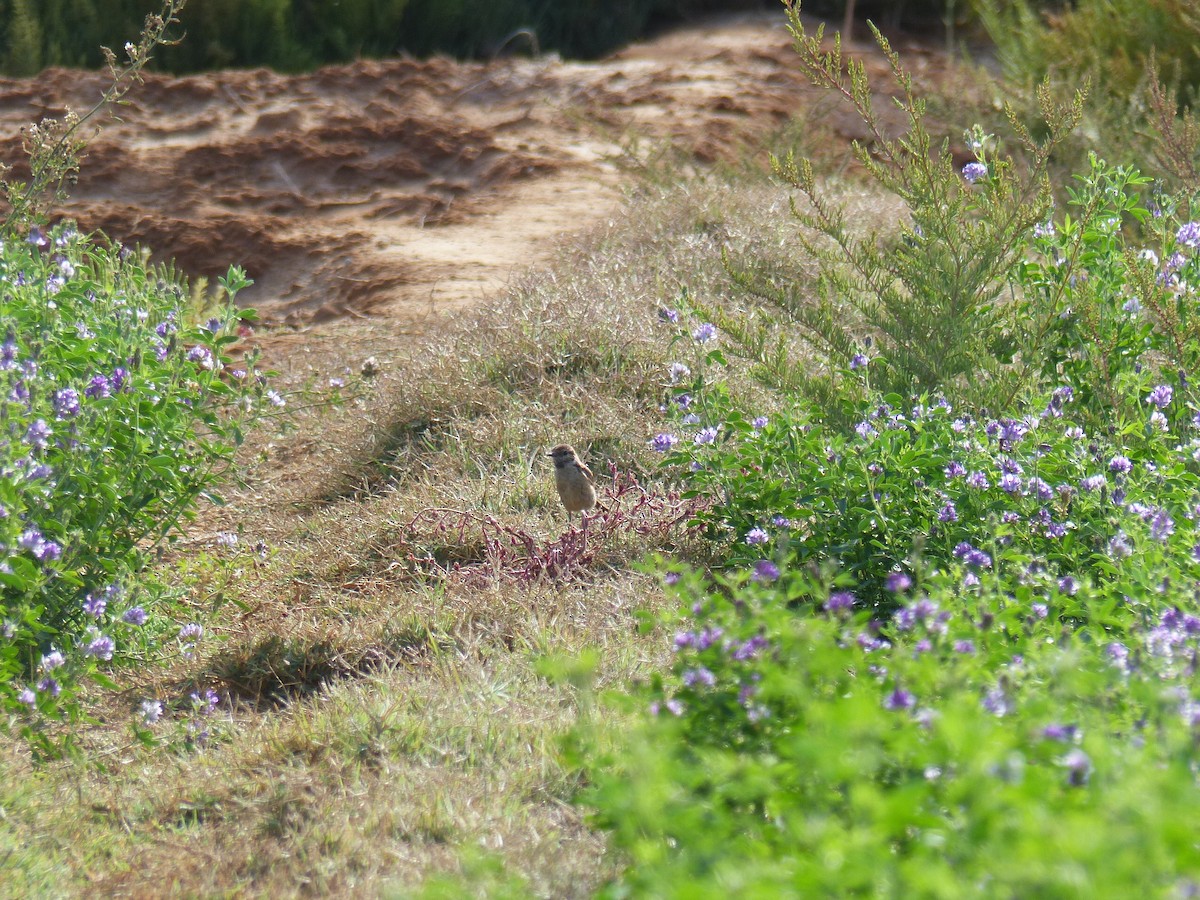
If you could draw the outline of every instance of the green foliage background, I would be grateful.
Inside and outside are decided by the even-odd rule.
[[[708,12],[768,9],[783,10],[778,0],[192,0],[180,16],[188,38],[176,47],[159,48],[156,66],[177,73],[224,67],[267,66],[283,71],[297,71],[359,57],[380,57],[405,52],[420,56],[440,52],[461,56],[490,56],[516,31],[526,29],[536,34],[539,48],[578,58],[596,57],[655,28]],[[30,77],[48,66],[100,67],[103,63],[101,45],[117,50],[140,30],[145,16],[158,8],[154,0],[0,0],[0,74]],[[972,14],[966,0],[913,0],[900,6],[878,0],[858,0],[857,13],[894,27],[902,11],[904,24],[941,20],[948,12],[959,19]],[[828,0],[805,10],[815,15],[840,16],[844,0]]]

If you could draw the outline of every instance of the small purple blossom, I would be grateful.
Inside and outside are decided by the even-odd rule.
[[[84,392],[87,397],[93,399],[107,398],[111,396],[112,390],[109,380],[105,375],[99,374],[91,379]]]
[[[658,317],[661,321],[672,324],[677,324],[679,320],[679,315],[678,311],[664,307],[658,309]]]
[[[954,522],[958,520],[958,514],[955,505],[952,501],[947,501],[941,508],[938,513],[938,521],[945,523]]]
[[[1189,222],[1180,227],[1177,233],[1176,238],[1177,243],[1193,249],[1200,248],[1200,222]]]
[[[1079,589],[1079,585],[1075,578],[1067,574],[1058,580],[1058,590],[1065,595],[1070,596],[1075,596]]]
[[[694,437],[694,442],[697,446],[714,443],[718,434],[718,429],[713,426],[709,426],[700,430]]]
[[[666,453],[670,451],[678,441],[677,436],[667,433],[662,433],[657,435],[650,441],[649,445],[652,450],[661,453]]]
[[[53,432],[49,425],[42,419],[38,419],[29,425],[24,438],[26,444],[37,450],[45,449]]]
[[[62,653],[53,648],[50,652],[42,656],[40,662],[40,669],[43,673],[47,673],[64,665],[66,661]]]
[[[898,711],[910,709],[915,705],[916,700],[913,694],[903,688],[897,687],[891,692],[887,696],[884,701],[884,708],[893,711]]]
[[[147,612],[140,606],[135,606],[126,611],[121,617],[122,622],[136,626],[141,626],[147,621]]]
[[[967,477],[966,482],[969,487],[979,490],[985,490],[990,487],[990,483],[985,475],[981,472],[972,472]]]
[[[111,660],[115,649],[115,643],[111,637],[101,634],[97,634],[87,645],[85,649],[85,654],[102,660]]]
[[[973,184],[988,176],[988,170],[986,165],[977,161],[966,164],[961,171],[964,179]]]
[[[987,692],[982,700],[982,704],[985,710],[1001,718],[1012,710],[1010,702],[1002,689],[997,687]]]
[[[869,363],[868,357],[863,354],[859,353],[852,356],[849,364],[850,370],[855,370],[866,367]]]
[[[163,706],[161,702],[156,700],[144,700],[140,706],[140,713],[143,720],[146,724],[153,724],[157,722],[163,714]]]
[[[825,611],[833,613],[847,612],[853,609],[857,599],[853,593],[848,591],[840,591],[831,593],[824,605]]]
[[[25,687],[18,696],[18,702],[32,709],[36,706],[36,694],[31,688]]]
[[[1060,764],[1067,770],[1069,784],[1074,787],[1081,787],[1086,785],[1092,771],[1092,764],[1088,755],[1081,748],[1073,748],[1060,760]]]
[[[1170,385],[1162,384],[1155,387],[1151,392],[1147,398],[1149,402],[1160,410],[1164,409],[1171,403],[1173,396],[1173,389]]]
[[[1123,531],[1119,531],[1108,543],[1107,547],[1109,556],[1114,559],[1120,559],[1127,558],[1132,555],[1132,549],[1127,536]]]
[[[190,362],[196,363],[202,368],[208,370],[212,370],[215,364],[212,354],[207,347],[200,345],[196,345],[189,350],[186,355],[186,359]]]
[[[957,461],[952,460],[944,469],[944,473],[947,478],[955,478],[960,477],[966,474],[966,470],[962,463]]]
[[[767,543],[770,539],[769,534],[763,529],[759,527],[755,527],[748,532],[745,538],[746,545],[755,545]]]
[[[1005,473],[1001,477],[999,483],[1000,488],[1006,493],[1011,494],[1019,493],[1021,489],[1021,480],[1018,475]]]
[[[1165,510],[1160,509],[1154,515],[1150,523],[1150,535],[1153,540],[1164,542],[1174,533],[1175,527],[1175,523]]]
[[[911,577],[907,573],[900,571],[894,571],[889,573],[885,581],[885,585],[887,590],[893,593],[899,593],[908,590],[913,584]]]
[[[671,384],[677,384],[688,378],[691,374],[689,367],[682,363],[674,362],[668,366],[668,373]]]
[[[98,619],[102,617],[106,610],[108,599],[106,595],[102,593],[90,593],[86,596],[82,605],[83,611],[88,615]]]
[[[976,646],[973,640],[963,639],[955,642],[953,646],[954,652],[967,655],[976,653]]]
[[[717,329],[712,323],[704,322],[693,331],[692,336],[697,343],[706,343],[714,339],[717,335]]]
[[[1103,489],[1107,484],[1106,477],[1102,474],[1096,474],[1082,479],[1080,483],[1080,489],[1086,492],[1093,492]]]
[[[59,421],[76,416],[80,409],[79,393],[74,388],[66,387],[55,392],[53,402],[55,416]]]
[[[716,685],[716,676],[709,670],[703,666],[688,670],[683,673],[682,679],[685,686],[694,688],[699,686],[710,687]]]
[[[199,639],[203,633],[203,629],[201,625],[197,623],[188,623],[180,629],[178,636],[181,641],[194,641]]]
[[[763,429],[768,425],[769,421],[768,417],[764,416],[758,416],[752,420],[752,426],[754,430],[759,431]]]
[[[768,583],[777,580],[780,575],[780,571],[776,565],[769,560],[763,559],[756,563],[751,577],[754,581],[762,583]]]

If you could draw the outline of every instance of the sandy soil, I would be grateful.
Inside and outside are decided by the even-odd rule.
[[[218,276],[231,264],[243,265],[257,284],[241,297],[271,322],[305,325],[347,317],[377,317],[417,324],[435,313],[459,309],[498,289],[519,269],[545,261],[562,238],[606,217],[620,200],[618,159],[631,135],[670,143],[702,164],[738,154],[739,147],[812,108],[820,95],[799,74],[781,13],[719,17],[632,47],[596,63],[567,62],[551,57],[462,64],[448,59],[368,61],[287,77],[264,70],[227,71],[182,78],[151,76],[92,144],[65,214],[124,243],[140,242],[192,275]],[[19,126],[69,107],[85,111],[101,92],[101,75],[52,69],[33,80],[0,80],[0,159],[19,159]],[[833,134],[861,138],[861,125],[847,117],[834,122]],[[931,56],[907,53],[909,64],[936,64]]]

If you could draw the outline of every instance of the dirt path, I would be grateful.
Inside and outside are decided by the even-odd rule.
[[[762,13],[718,18],[627,49],[597,63],[565,62],[552,57],[463,64],[445,59],[362,62],[291,77],[260,70],[219,72],[184,78],[150,77],[91,147],[65,213],[126,243],[141,242],[193,275],[214,277],[236,262],[257,282],[242,298],[271,321],[301,325],[344,317],[383,317],[409,323],[477,301],[505,283],[516,270],[545,261],[561,238],[605,217],[619,201],[619,172],[612,161],[630,134],[669,140],[701,162],[735,154],[740,142],[775,129],[813,102],[815,94],[799,75],[782,14]],[[102,88],[99,75],[52,69],[33,80],[0,80],[0,159],[19,159],[19,126],[65,108],[86,109]]]

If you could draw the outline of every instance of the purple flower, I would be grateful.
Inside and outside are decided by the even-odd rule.
[[[677,384],[690,376],[690,369],[682,363],[676,362],[672,362],[668,368],[668,372],[671,384]]]
[[[903,689],[898,687],[886,696],[883,704],[885,709],[896,711],[909,709],[914,706],[916,701],[914,695]]]
[[[1130,472],[1132,468],[1132,463],[1129,458],[1123,455],[1117,455],[1112,458],[1109,463],[1109,467],[1110,471],[1116,474],[1126,474]]]
[[[1045,619],[1049,613],[1049,609],[1046,603],[1035,602],[1031,604],[1031,610],[1036,618],[1041,619]]]
[[[1176,241],[1185,246],[1194,249],[1200,247],[1200,222],[1188,222],[1179,229],[1176,236]]]
[[[1097,491],[1105,487],[1107,483],[1106,477],[1102,474],[1097,474],[1083,478],[1080,483],[1081,490],[1088,492],[1092,492]]]
[[[677,324],[679,320],[679,313],[675,310],[663,307],[658,310],[658,316],[661,321],[673,324]]]
[[[657,435],[651,440],[649,445],[652,450],[661,453],[666,453],[670,451],[678,441],[677,436],[667,433],[662,433]]]
[[[273,389],[269,389],[265,392],[265,396],[271,404],[277,407],[282,407],[286,405],[286,399],[277,391]]]
[[[1155,387],[1148,396],[1148,401],[1160,410],[1164,409],[1171,403],[1173,395],[1173,390],[1171,386],[1166,384],[1162,384]]]
[[[1003,474],[1000,479],[999,486],[1005,492],[1011,494],[1019,493],[1021,489],[1021,480],[1019,476],[1015,474]]]
[[[111,386],[107,377],[103,375],[96,375],[90,380],[89,384],[84,393],[88,397],[93,399],[102,398],[107,398],[111,396]]]
[[[990,484],[988,480],[984,474],[980,472],[973,472],[967,476],[967,484],[972,488],[980,490],[985,490],[989,488]]]
[[[772,523],[776,528],[791,528],[791,521],[786,517],[781,515],[777,515],[772,518]]]
[[[18,696],[18,702],[32,709],[36,706],[36,695],[32,689],[28,687],[25,687]]]
[[[186,357],[188,361],[197,363],[203,369],[210,370],[214,368],[214,362],[213,357],[208,348],[201,345],[196,345],[187,352]]]
[[[1107,548],[1110,557],[1114,559],[1128,558],[1132,553],[1132,547],[1129,543],[1127,535],[1123,531],[1119,531],[1108,543]]]
[[[1059,579],[1058,584],[1058,588],[1060,592],[1068,596],[1075,596],[1079,588],[1078,582],[1072,576],[1068,575]]]
[[[1081,787],[1087,784],[1092,770],[1091,760],[1083,750],[1078,748],[1073,748],[1060,760],[1060,764],[1068,771],[1068,783],[1074,787]]]
[[[755,545],[767,543],[770,539],[769,535],[763,528],[755,527],[748,532],[745,538],[745,543],[749,545]]]
[[[1162,542],[1167,540],[1174,532],[1175,528],[1175,523],[1165,510],[1159,509],[1151,521],[1150,535],[1152,539]]]
[[[118,393],[127,388],[128,372],[124,367],[117,366],[113,371],[110,377],[110,383],[113,391]]]
[[[756,431],[764,429],[768,425],[769,421],[768,417],[764,416],[760,416],[753,419],[751,424]]]
[[[988,176],[988,171],[987,166],[979,162],[972,162],[965,165],[962,170],[962,175],[968,182],[973,184]]]
[[[859,353],[852,356],[849,364],[850,370],[855,370],[866,367],[869,363],[869,359],[863,354]]]
[[[894,594],[908,590],[912,585],[912,579],[907,573],[900,571],[892,571],[887,577],[885,583],[886,589]]]
[[[66,387],[55,392],[53,400],[54,411],[57,419],[62,420],[75,416],[79,412],[80,406],[78,393],[74,388]]]
[[[159,721],[163,713],[163,707],[161,702],[154,700],[144,700],[140,706],[140,711],[143,721],[148,724],[152,724]]]
[[[947,478],[953,478],[960,477],[966,474],[966,470],[962,463],[956,461],[952,461],[944,468],[944,473]]]
[[[9,334],[4,342],[0,347],[0,370],[10,370],[16,367],[17,346],[13,335]]]
[[[767,583],[777,580],[780,575],[780,571],[776,565],[769,560],[763,559],[758,561],[755,565],[751,580],[762,583]]]
[[[126,611],[121,617],[121,621],[127,624],[138,626],[143,625],[147,619],[147,614],[143,608],[139,606],[135,606]]]
[[[715,442],[718,434],[718,428],[709,426],[700,430],[694,437],[694,443],[699,446]]]
[[[717,337],[717,328],[712,324],[706,322],[697,327],[692,334],[693,339],[699,343],[706,343]]]
[[[61,554],[61,547],[56,542],[46,540],[40,531],[35,526],[25,530],[18,539],[19,546],[30,551],[33,556],[40,561],[48,559],[57,559]]]
[[[104,660],[111,660],[115,649],[115,644],[112,638],[106,635],[98,634],[89,642],[85,649],[85,654],[91,656]]]
[[[201,625],[197,623],[190,623],[185,625],[181,628],[178,636],[181,641],[194,641],[199,639],[203,633],[203,629]]]
[[[102,593],[89,593],[86,597],[82,606],[83,610],[86,614],[98,619],[102,617],[106,610],[108,599],[106,595]]]
[[[954,643],[954,651],[961,654],[974,654],[976,650],[976,645],[972,640],[959,640]]]
[[[1064,725],[1056,723],[1052,723],[1045,726],[1042,731],[1043,738],[1062,742],[1068,742],[1073,740],[1078,731],[1077,725]]]
[[[43,419],[38,419],[29,426],[26,432],[24,440],[30,446],[37,450],[45,449],[48,445],[48,439],[53,434],[52,430]]]
[[[687,410],[691,404],[693,399],[690,394],[685,392],[676,396],[673,400],[680,410]]]
[[[65,659],[63,655],[60,651],[52,649],[49,653],[42,656],[40,663],[40,670],[45,673],[60,667],[65,664]]]
[[[1002,717],[1011,711],[1011,705],[1003,690],[997,687],[987,692],[982,700],[982,704],[985,710],[999,717]]]
[[[710,687],[716,684],[716,678],[714,674],[705,667],[701,666],[684,672],[682,678],[683,682],[686,686],[694,688],[700,686]]]
[[[857,599],[853,593],[848,591],[832,592],[823,606],[827,612],[836,613],[852,610],[855,604]]]
[[[947,501],[938,512],[938,520],[944,523],[955,522],[958,518],[956,507],[952,501]]]

